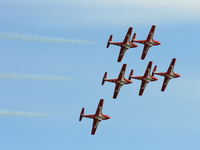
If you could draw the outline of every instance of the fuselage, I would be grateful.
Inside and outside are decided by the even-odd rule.
[[[111,42],[109,43],[117,46],[119,46],[124,47],[128,49],[130,48],[134,48],[139,46],[134,43],[130,42],[126,43],[120,42]]]
[[[144,44],[146,44],[150,46],[151,47],[152,46],[156,46],[162,44],[158,41],[153,40],[149,41],[143,40],[139,40],[134,42]]]
[[[111,118],[107,115],[101,114],[99,115],[83,115],[83,117],[94,119],[96,119],[101,121],[102,120],[106,120]]]
[[[128,84],[132,83],[132,81],[127,79],[117,80],[119,79],[106,79],[106,81],[115,83],[122,84],[120,85]]]
[[[155,81],[159,79],[153,76],[146,77],[142,76],[138,76],[136,77],[132,77],[132,78],[145,81],[148,82]]]
[[[172,72],[170,74],[168,73],[156,73],[154,74],[158,75],[171,78],[176,78],[180,77],[180,75],[176,73]]]

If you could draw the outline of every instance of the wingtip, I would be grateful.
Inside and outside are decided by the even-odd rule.
[[[151,68],[153,63],[153,61],[149,61],[148,66],[148,68]]]
[[[176,58],[173,58],[172,61],[176,61]]]

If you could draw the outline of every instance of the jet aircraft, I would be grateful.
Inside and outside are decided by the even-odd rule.
[[[118,58],[117,62],[121,62],[122,59],[127,49],[132,48],[134,48],[138,46],[139,45],[137,45],[134,43],[130,41],[130,39],[132,31],[133,28],[131,26],[128,30],[126,35],[123,41],[124,42],[112,42],[112,39],[113,35],[110,35],[109,39],[107,43],[107,48],[108,48],[110,44],[117,45],[115,46],[119,46],[121,47]],[[131,39],[135,39],[135,37],[134,37]]]
[[[136,34],[135,32],[133,36],[135,38],[132,38],[132,42],[134,42],[144,44],[144,46],[141,58],[143,60],[145,59],[146,55],[148,52],[149,48],[153,46],[159,45],[162,44],[158,41],[156,41],[153,39],[155,28],[157,26],[153,25],[151,28],[149,33],[146,39],[147,40],[135,40]]]
[[[96,113],[93,115],[84,115],[84,108],[82,108],[79,119],[80,122],[82,119],[82,117],[90,118],[93,119],[93,122],[91,134],[94,135],[98,126],[98,125],[100,121],[109,119],[111,118],[107,115],[102,114],[103,105],[104,99],[100,99],[98,106],[96,110]]]
[[[116,99],[122,85],[123,86],[124,84],[128,84],[132,83],[132,81],[124,78],[126,68],[126,64],[123,64],[123,65],[119,74],[118,78],[116,79],[107,79],[107,73],[106,71],[103,77],[102,84],[103,85],[105,81],[112,82],[116,84],[114,91],[113,98],[114,99]]]
[[[154,67],[153,74],[160,75],[160,76],[164,76],[164,79],[163,84],[161,90],[162,91],[164,91],[170,79],[175,78],[181,77],[180,76],[180,75],[176,73],[173,72],[174,67],[176,59],[177,58],[173,58],[167,71],[168,72],[162,72],[160,73],[156,72],[157,66]]]
[[[140,97],[143,93],[147,84],[148,83],[152,81],[154,81],[159,80],[157,78],[152,75],[151,77],[150,73],[152,65],[152,61],[151,60],[148,64],[148,65],[144,74],[144,76],[138,76],[134,77],[133,74],[133,68],[131,71],[129,76],[129,80],[132,78],[137,79],[142,81],[141,84],[139,93]]]

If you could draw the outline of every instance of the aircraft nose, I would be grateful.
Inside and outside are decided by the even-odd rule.
[[[175,73],[176,77],[180,77],[181,75],[177,73],[176,74]]]

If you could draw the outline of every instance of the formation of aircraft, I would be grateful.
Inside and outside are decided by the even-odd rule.
[[[154,67],[153,74],[160,75],[160,76],[164,76],[164,80],[162,86],[161,91],[164,91],[166,87],[168,84],[169,80],[173,78],[177,78],[181,76],[177,73],[174,73],[173,71],[176,59],[177,58],[173,58],[171,62],[167,71],[168,72],[162,72],[160,73],[156,72],[156,70],[157,66]]]
[[[158,41],[155,41],[153,38],[155,30],[155,29],[156,26],[154,24],[151,28],[149,33],[146,39],[147,40],[138,40],[134,39],[136,38],[136,34],[135,32],[130,42],[130,39],[132,31],[133,28],[131,26],[128,30],[123,42],[112,42],[112,39],[113,35],[110,35],[109,39],[108,40],[107,45],[106,47],[108,48],[110,44],[117,45],[115,46],[119,46],[121,47],[117,62],[121,62],[122,59],[127,49],[132,48],[138,47],[139,46],[134,43],[134,42],[142,44],[144,44],[144,46],[142,54],[141,59],[144,60],[148,51],[150,47],[162,44]]]
[[[131,71],[129,77],[129,81],[131,78],[139,80],[143,81],[141,83],[139,94],[141,96],[143,93],[147,84],[147,83],[158,80],[158,78],[157,78],[152,75],[152,76],[150,75],[152,64],[154,62],[150,61],[148,64],[148,65],[145,72],[143,76],[135,76],[134,78],[133,73],[133,68]]]
[[[128,80],[124,78],[127,64],[123,64],[120,72],[117,79],[107,79],[107,72],[105,72],[102,81],[102,85],[104,85],[105,81],[115,83],[115,87],[113,97],[113,99],[116,99],[120,90],[123,85],[132,83],[131,79],[134,79],[141,80],[141,84],[139,92],[139,96],[142,96],[147,84],[150,82],[156,81],[159,79],[153,76],[155,75],[159,75],[164,77],[164,80],[162,86],[161,91],[164,91],[169,81],[173,78],[177,78],[181,76],[177,73],[173,72],[176,59],[177,58],[173,58],[167,71],[168,72],[156,72],[157,68],[156,64],[151,74],[151,70],[153,62],[149,60],[149,62],[143,76],[133,76],[134,69],[131,70]],[[107,49],[110,45],[110,44],[114,45],[119,46],[121,47],[117,61],[117,62],[121,62],[122,59],[127,49],[137,47],[137,46],[134,42],[142,44],[144,44],[144,46],[142,54],[141,59],[144,60],[148,52],[150,47],[162,44],[159,42],[154,40],[153,38],[155,30],[156,25],[152,25],[152,26],[146,40],[136,40],[136,33],[134,33],[132,39],[131,37],[132,29],[134,28],[130,27],[128,30],[123,41],[124,42],[113,42],[112,39],[113,35],[110,35],[110,36],[107,43]],[[92,115],[84,115],[84,108],[82,108],[79,119],[79,121],[81,121],[83,117],[89,118],[93,119],[93,122],[91,134],[94,135],[100,121],[110,119],[110,117],[106,115],[102,114],[102,111],[104,99],[100,99],[98,106],[96,110],[96,113]]]
[[[132,31],[132,29],[134,28],[130,27],[127,32],[127,34],[126,34],[124,39],[123,42],[112,42],[112,39],[113,35],[110,35],[109,39],[107,43],[107,47],[106,45],[107,49],[110,45],[111,44],[118,46],[122,47],[121,48],[119,53],[118,60],[116,61],[121,62],[122,59],[127,49],[132,48],[134,48],[138,46],[139,45],[134,44],[136,43],[131,42],[130,39]],[[135,39],[134,35],[133,37],[132,40],[133,42],[133,39]]]
[[[83,117],[89,118],[93,119],[93,122],[91,134],[94,135],[98,126],[98,125],[100,121],[109,119],[111,118],[107,115],[102,114],[103,105],[104,99],[100,99],[98,106],[96,110],[95,114],[91,115],[84,115],[84,108],[82,108],[79,119],[79,121],[81,121]]]
[[[113,97],[113,99],[116,99],[121,87],[126,84],[128,84],[132,83],[132,81],[124,78],[126,67],[128,65],[124,64],[123,65],[119,74],[118,78],[116,79],[107,79],[107,73],[106,71],[103,77],[102,84],[102,86],[105,82],[105,81],[114,83],[116,84],[115,87]]]

